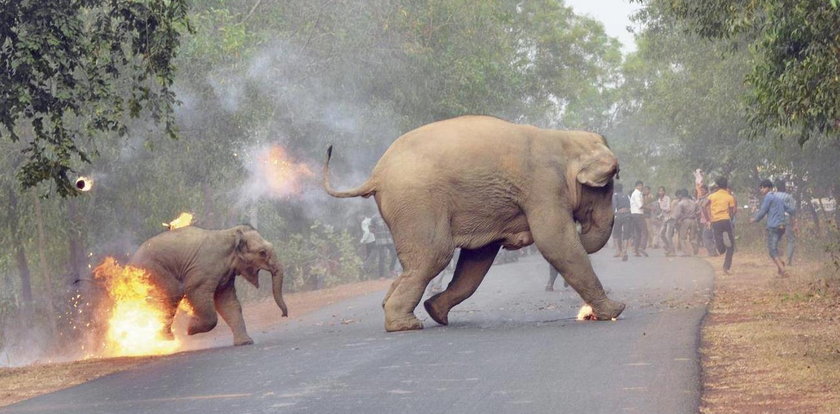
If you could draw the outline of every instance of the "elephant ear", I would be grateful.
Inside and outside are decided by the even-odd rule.
[[[573,209],[576,210],[580,207],[582,186],[601,188],[610,183],[614,175],[617,176],[619,168],[617,159],[607,147],[603,147],[584,152],[571,162],[569,168],[567,177],[570,199]]]
[[[234,233],[235,238],[234,245],[234,254],[238,257],[238,261],[242,264],[242,268],[239,269],[239,274],[259,290],[259,269],[255,269],[248,265],[248,260],[245,256],[248,248],[247,237],[241,228],[237,228]]]
[[[580,183],[592,187],[602,187],[609,183],[613,176],[618,174],[618,161],[614,155],[606,148],[583,154],[579,157],[578,164],[579,171],[576,174],[576,180]]]

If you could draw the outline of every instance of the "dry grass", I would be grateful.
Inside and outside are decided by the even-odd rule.
[[[721,271],[722,259],[709,258],[716,270],[715,295],[703,328],[701,352],[704,376],[704,389],[701,407],[702,413],[764,413],[768,412],[809,413],[840,412],[840,279],[814,263],[790,268],[791,278],[778,279],[775,267],[767,256],[738,252],[735,257],[732,274],[726,275]]]
[[[129,357],[87,360],[62,363],[44,364],[18,368],[0,368],[0,407],[12,404],[35,396],[70,387],[110,374],[129,369],[144,363],[172,356],[156,356],[152,357]],[[375,280],[339,286],[327,289],[290,294],[285,298],[292,318],[298,317],[339,301],[384,289],[390,284],[391,280]],[[279,324],[285,323],[286,319],[278,317],[279,311],[271,298],[260,301],[244,304],[243,312],[250,332],[266,331]],[[228,328],[220,321],[220,326],[209,333],[202,335],[204,342],[217,336],[231,336]]]

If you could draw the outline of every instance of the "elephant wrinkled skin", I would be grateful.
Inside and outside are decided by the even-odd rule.
[[[329,183],[330,146],[324,168],[323,186],[334,197],[374,196],[380,212],[391,231],[404,271],[392,284],[383,301],[386,331],[421,329],[422,324],[413,313],[427,285],[450,261],[456,247],[462,249],[452,281],[445,290],[425,301],[425,308],[436,322],[446,325],[450,309],[473,294],[489,269],[501,246],[516,249],[535,243],[541,253],[592,308],[598,319],[606,320],[617,317],[624,310],[624,304],[608,299],[587,255],[601,249],[609,238],[613,221],[611,197],[614,176],[618,171],[618,162],[601,135],[583,131],[561,131],[514,124],[495,118],[483,116],[466,116],[424,125],[398,138],[378,161],[369,179],[355,190],[335,191]],[[581,232],[577,231],[575,222],[581,223]]]
[[[276,257],[272,244],[263,239],[258,232],[248,225],[241,225],[229,229],[219,230],[208,230],[190,226],[164,232],[144,242],[132,257],[129,263],[148,272],[153,282],[159,289],[159,297],[154,298],[162,303],[168,317],[163,334],[171,339],[171,323],[181,300],[186,299],[193,310],[188,327],[188,335],[210,331],[217,325],[217,311],[231,328],[235,345],[253,344],[252,340],[246,331],[240,303],[236,295],[234,282],[237,275],[241,275],[258,289],[259,285],[258,273],[262,269],[271,273],[274,298],[284,317],[288,314],[282,293],[283,271]]]

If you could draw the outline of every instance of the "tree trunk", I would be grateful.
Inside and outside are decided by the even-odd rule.
[[[45,283],[45,290],[47,311],[47,315],[51,332],[54,335],[56,331],[56,322],[55,315],[53,282],[52,273],[47,263],[46,254],[46,245],[44,227],[44,222],[40,199],[36,193],[34,196],[34,208],[36,223],[38,241],[39,271]]]
[[[67,213],[70,226],[69,233],[69,267],[68,271],[72,279],[71,282],[77,282],[81,281],[88,282],[90,278],[85,265],[85,248],[83,234],[80,229],[83,224],[80,219],[76,202],[73,198],[67,201]]]
[[[25,251],[20,235],[20,220],[17,194],[12,186],[7,186],[7,193],[9,204],[7,211],[7,224],[14,251],[16,262],[21,283],[21,302],[26,313],[31,309],[32,301],[31,276]]]

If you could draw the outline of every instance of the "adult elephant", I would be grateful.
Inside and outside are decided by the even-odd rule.
[[[254,343],[246,331],[240,303],[236,295],[235,276],[240,275],[259,289],[258,273],[262,269],[271,273],[273,296],[284,317],[289,313],[282,295],[283,271],[276,257],[272,244],[263,239],[257,231],[247,224],[231,228],[222,230],[210,230],[189,226],[162,233],[144,242],[131,258],[129,264],[145,270],[158,288],[158,299],[166,309],[167,320],[164,327],[164,335],[171,338],[171,325],[180,301],[186,298],[192,310],[188,326],[188,335],[210,331],[217,325],[217,311],[233,331],[234,346]]]
[[[590,132],[550,130],[515,124],[488,116],[466,116],[429,124],[409,132],[397,139],[379,160],[368,180],[355,190],[335,191],[329,183],[329,163],[332,147],[328,148],[322,185],[334,197],[374,196],[382,216],[390,228],[404,272],[393,282],[383,302],[386,331],[422,329],[422,324],[413,313],[429,281],[448,264],[457,246],[461,252],[452,281],[445,290],[425,301],[426,310],[436,322],[446,325],[450,309],[473,294],[489,269],[500,247],[515,249],[535,243],[542,254],[593,309],[596,318],[605,320],[617,317],[626,305],[609,299],[593,269],[587,254],[600,250],[610,237],[613,220],[611,198],[613,178],[618,172],[618,162],[602,136]],[[580,234],[576,228],[575,221],[581,224]]]

